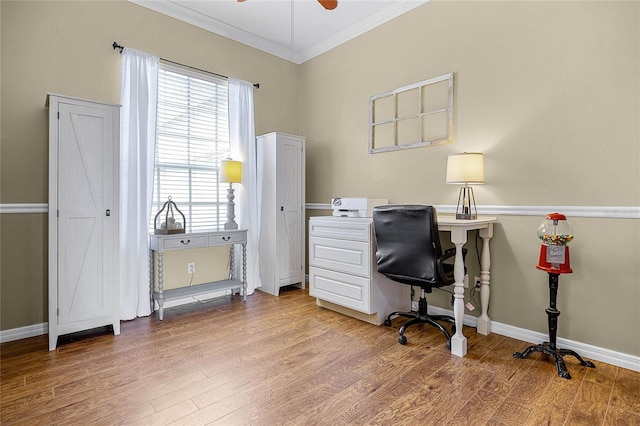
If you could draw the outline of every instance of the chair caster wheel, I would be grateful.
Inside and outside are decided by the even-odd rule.
[[[401,345],[405,345],[407,343],[407,339],[404,335],[400,335],[398,338],[398,340]]]
[[[386,320],[385,318],[384,324],[385,326],[390,327],[391,325],[391,320],[387,318]]]

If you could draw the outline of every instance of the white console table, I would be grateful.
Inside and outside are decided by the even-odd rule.
[[[247,288],[246,275],[246,254],[247,230],[228,230],[226,231],[161,235],[154,234],[150,236],[150,293],[151,311],[154,311],[154,301],[158,303],[158,311],[159,319],[163,320],[164,301],[218,291],[237,290],[242,293],[244,302],[246,299]],[[163,257],[165,252],[172,251],[220,246],[231,245],[230,266],[231,275],[230,279],[167,290],[163,290]],[[235,252],[234,247],[237,243],[242,245],[242,281],[235,278]],[[157,255],[157,271],[158,291],[154,291],[155,272],[154,259],[154,251]]]

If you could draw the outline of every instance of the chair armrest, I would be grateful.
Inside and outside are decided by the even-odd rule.
[[[438,273],[441,277],[445,277],[450,276],[450,279],[452,279],[451,272],[453,271],[447,271],[445,268],[445,260],[451,259],[451,258],[455,257],[456,253],[456,248],[448,248],[443,254],[440,258],[438,258],[436,262]],[[462,249],[463,261],[463,265],[465,260],[467,252],[467,249],[463,247]],[[463,268],[466,275],[466,263]],[[449,263],[448,265],[450,270],[452,267]]]
[[[445,251],[443,255],[440,259],[443,261],[455,256],[456,252],[456,248],[450,248],[446,250]],[[462,250],[463,259],[466,259],[467,249],[463,247]]]

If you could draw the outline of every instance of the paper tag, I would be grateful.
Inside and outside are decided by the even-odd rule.
[[[547,252],[546,261],[551,264],[565,264],[565,246],[547,246]]]
[[[469,311],[473,311],[475,309],[474,305],[472,305],[469,301],[465,306]]]

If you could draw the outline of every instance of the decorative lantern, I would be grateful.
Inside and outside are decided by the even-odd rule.
[[[573,272],[570,265],[569,249],[568,244],[573,240],[574,236],[571,226],[564,215],[557,213],[549,213],[541,224],[538,229],[538,237],[542,240],[542,244],[537,268],[554,274],[571,273]]]
[[[154,233],[163,235],[185,233],[185,226],[186,220],[184,215],[173,201],[171,196],[169,196],[167,201],[156,215],[154,219]],[[178,212],[182,217],[182,222],[177,222],[174,216],[174,210]],[[158,223],[159,219],[163,222]]]

